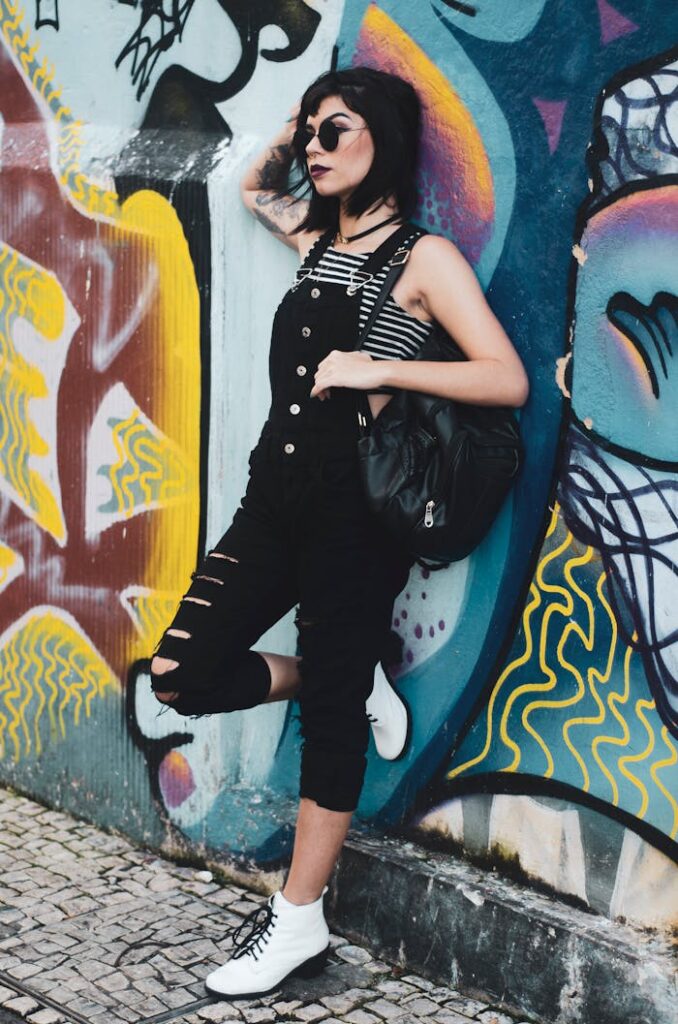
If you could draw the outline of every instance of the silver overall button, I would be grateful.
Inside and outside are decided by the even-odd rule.
[[[302,327],[301,333],[304,338],[308,338],[311,334],[311,328],[307,326],[303,326],[305,327]]]
[[[307,372],[307,368],[303,365],[299,365],[296,369],[296,371],[297,375],[301,377],[305,376]]]
[[[284,446],[284,452],[289,455],[294,453],[295,449],[295,445],[292,443],[286,443]]]
[[[315,299],[319,297],[321,293],[319,288],[316,287],[312,288],[312,289],[310,293],[311,297]]]
[[[296,415],[299,414],[301,410],[299,405],[295,403],[289,407],[290,414]]]

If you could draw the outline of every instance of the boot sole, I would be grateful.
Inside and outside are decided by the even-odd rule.
[[[219,1000],[234,1000],[264,996],[274,992],[290,978],[295,977],[300,977],[304,979],[310,979],[319,975],[325,968],[330,950],[329,944],[324,950],[300,964],[267,990],[252,991],[233,993],[224,993],[212,988],[206,982],[205,987],[208,994]]]
[[[394,763],[403,759],[408,751],[411,743],[413,722],[412,715],[408,702],[399,693],[398,696],[405,708],[407,717],[407,724],[406,735],[401,752],[394,758],[389,759],[389,763]]]

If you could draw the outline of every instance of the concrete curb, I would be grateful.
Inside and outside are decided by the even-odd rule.
[[[675,954],[669,939],[639,931],[586,912],[442,854],[433,853],[401,841],[352,836],[346,844],[331,889],[328,908],[334,930],[367,946],[380,956],[505,1009],[510,1013],[555,1024],[675,1024],[678,999]]]

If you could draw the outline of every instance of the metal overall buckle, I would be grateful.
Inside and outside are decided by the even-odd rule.
[[[409,259],[411,252],[410,248],[402,246],[394,254],[390,261],[390,266],[396,266],[405,264]]]

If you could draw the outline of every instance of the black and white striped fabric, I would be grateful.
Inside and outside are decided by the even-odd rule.
[[[361,348],[376,359],[413,359],[434,325],[419,320],[408,313],[389,295]],[[312,272],[313,280],[334,284],[359,286],[364,279],[360,274],[360,268],[367,260],[370,254],[365,253],[359,254],[340,252],[330,247],[325,252]],[[360,328],[364,327],[373,308],[389,268],[388,265],[360,287],[361,297],[359,320]]]

